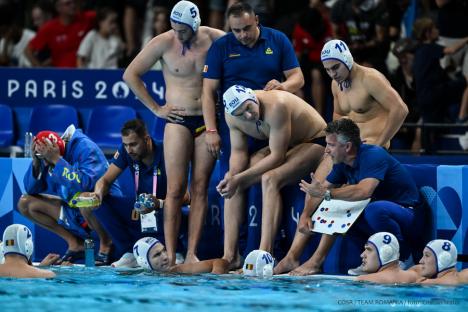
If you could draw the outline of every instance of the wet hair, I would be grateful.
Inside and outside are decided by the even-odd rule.
[[[355,122],[348,118],[342,118],[337,120],[330,122],[325,129],[326,136],[327,135],[333,134],[337,135],[337,139],[340,143],[344,144],[348,142],[352,142],[353,146],[358,147],[361,143],[360,132],[359,128]]]
[[[226,18],[229,18],[230,16],[239,17],[243,15],[241,14],[247,13],[250,15],[254,16],[256,15],[251,5],[246,2],[237,2],[232,5],[227,9],[226,14]]]
[[[429,18],[425,17],[419,19],[414,22],[413,27],[413,37],[419,41],[423,41],[427,39],[427,32],[431,30],[435,25],[434,21]]]
[[[138,119],[133,119],[128,121],[122,126],[121,133],[122,136],[126,136],[130,135],[131,131],[136,133],[138,137],[143,138],[147,136],[148,132],[145,124],[142,120]]]

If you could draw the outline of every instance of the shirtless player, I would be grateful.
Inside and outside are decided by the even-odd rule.
[[[169,260],[171,264],[175,264],[175,253],[181,217],[181,207],[187,185],[189,161],[192,169],[190,190],[191,196],[191,205],[189,221],[189,238],[188,247],[185,263],[198,262],[196,253],[207,209],[207,189],[215,159],[208,151],[205,144],[205,127],[202,114],[201,94],[202,86],[202,71],[205,61],[206,54],[213,41],[222,36],[225,32],[212,28],[200,26],[200,18],[197,6],[190,1],[179,1],[173,8],[170,16],[172,30],[168,31],[153,38],[129,65],[124,74],[124,79],[138,97],[157,117],[167,119],[164,136],[164,153],[168,187],[165,203],[164,218],[164,232]],[[141,78],[159,59],[162,64],[162,70],[167,89],[165,94],[166,104],[162,106],[155,102],[145,87]]]
[[[281,188],[288,184],[298,182],[305,172],[310,172],[315,169],[322,159],[324,148],[315,139],[323,139],[324,135],[325,122],[313,107],[298,97],[286,91],[278,90],[265,91],[261,90],[254,91],[239,85],[235,85],[226,90],[223,96],[226,120],[230,130],[231,152],[229,163],[229,170],[217,187],[218,192],[225,198],[224,214],[225,228],[224,259],[230,262],[231,268],[237,268],[241,266],[237,247],[240,226],[244,215],[244,204],[245,190],[254,183],[262,182],[262,217],[260,249],[272,253],[275,236],[281,221],[282,211]],[[247,137],[268,141],[268,146],[249,156],[248,142]]]

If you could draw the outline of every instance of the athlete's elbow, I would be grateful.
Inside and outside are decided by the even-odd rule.
[[[403,102],[400,110],[400,113],[403,118],[407,118],[405,117],[409,114],[409,110],[406,104],[404,103]]]
[[[137,76],[133,70],[129,67],[124,71],[122,78],[126,83],[131,84]]]

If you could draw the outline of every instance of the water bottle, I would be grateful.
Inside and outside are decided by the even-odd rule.
[[[86,239],[84,243],[85,249],[85,266],[88,267],[93,267],[95,266],[94,249],[94,243],[93,239],[89,238],[87,239]]]
[[[31,148],[32,142],[32,138],[33,136],[31,132],[27,132],[25,133],[24,150],[24,157],[26,158],[30,158],[32,157]]]

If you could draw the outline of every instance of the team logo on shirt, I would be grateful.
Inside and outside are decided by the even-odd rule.
[[[265,51],[265,54],[269,55],[273,54],[273,50],[272,49],[268,47]]]
[[[208,72],[208,65],[204,65],[203,69],[203,73],[204,73]]]
[[[117,150],[113,157],[114,159],[118,159],[119,155],[119,153]]]
[[[241,55],[237,53],[230,53],[229,56],[229,58],[238,57]]]

